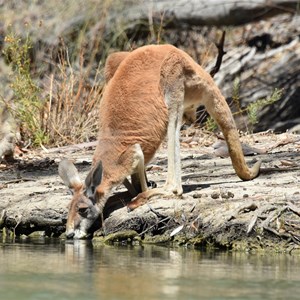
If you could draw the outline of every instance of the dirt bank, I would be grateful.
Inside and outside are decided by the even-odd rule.
[[[253,147],[245,148],[246,153],[253,155],[246,158],[249,164],[260,158],[263,162],[261,175],[253,181],[243,182],[235,174],[229,158],[222,158],[216,155],[227,156],[221,143],[215,137],[198,130],[193,130],[182,134],[182,172],[184,195],[180,198],[155,197],[147,204],[131,212],[127,211],[125,204],[129,199],[124,187],[119,187],[107,206],[103,229],[96,232],[94,241],[139,240],[145,242],[162,242],[203,246],[224,247],[245,250],[254,250],[269,249],[277,251],[291,251],[299,249],[300,239],[300,136],[289,134],[275,135],[271,133],[263,133],[241,137],[242,141]],[[83,179],[89,169],[93,152],[93,145],[85,145],[85,147],[70,147],[48,151],[25,152],[14,164],[1,164],[0,169],[0,223],[5,233],[14,232],[18,234],[31,234],[38,231],[50,236],[60,236],[64,231],[70,195],[57,174],[57,164],[64,157],[73,158]],[[164,144],[148,169],[148,177],[160,186],[164,183],[167,167],[167,153]]]

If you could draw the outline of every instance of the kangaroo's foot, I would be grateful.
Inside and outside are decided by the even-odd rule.
[[[150,199],[151,197],[159,195],[168,196],[172,196],[176,195],[178,196],[182,195],[183,189],[182,191],[182,187],[178,188],[179,187],[175,188],[175,186],[166,184],[163,188],[155,188],[141,193],[135,198],[130,202],[127,205],[128,211],[131,211],[142,205],[146,204]]]

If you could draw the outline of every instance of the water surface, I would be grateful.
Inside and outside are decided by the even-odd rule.
[[[281,254],[267,255],[214,252],[207,253],[196,250],[182,248],[178,249],[155,246],[103,246],[95,248],[89,241],[79,241],[67,243],[63,241],[50,239],[29,239],[25,241],[5,242],[0,243],[0,299],[6,300],[31,299],[86,299],[238,299],[300,299],[300,260],[298,256],[285,255]]]

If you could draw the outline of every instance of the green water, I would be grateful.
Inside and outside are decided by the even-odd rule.
[[[135,247],[122,246],[122,247],[107,246],[95,248],[90,242],[79,241],[72,243],[41,239],[35,240],[0,243],[0,300],[37,299],[74,299],[222,299],[300,299],[300,258],[296,256],[284,255],[252,255],[232,253],[205,253],[200,251],[185,249],[173,249],[155,246]]]

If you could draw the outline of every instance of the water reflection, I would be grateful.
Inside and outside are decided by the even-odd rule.
[[[200,251],[181,248],[173,249],[155,246],[136,247],[124,246],[120,247],[110,246],[93,247],[91,241],[81,241],[67,242],[49,239],[27,240],[29,241],[3,242],[0,246],[0,291],[1,299],[170,299],[297,299],[300,292],[300,275],[298,271],[299,257],[286,255],[249,255],[237,253],[204,253]]]

